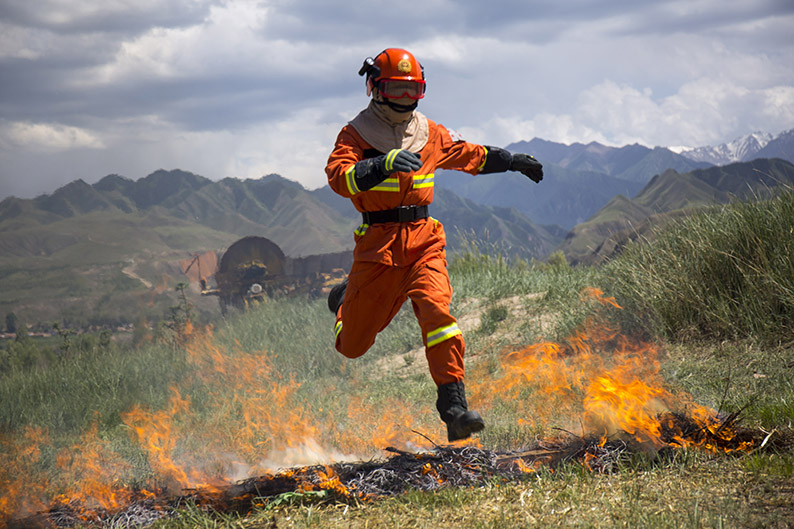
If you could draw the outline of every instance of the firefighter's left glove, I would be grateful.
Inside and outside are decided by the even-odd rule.
[[[381,165],[381,169],[384,174],[388,175],[394,172],[412,172],[422,168],[421,156],[403,149],[393,149],[386,154],[379,157],[382,158]]]
[[[542,164],[536,160],[532,155],[518,153],[520,154],[513,154],[510,164],[510,170],[520,172],[536,183],[539,183],[543,178]]]
[[[398,149],[394,149],[385,154],[363,160],[356,163],[352,171],[355,176],[355,183],[358,191],[366,191],[376,186],[386,179],[389,174],[399,171],[402,172],[411,172],[419,169],[422,165],[420,156],[406,150]]]

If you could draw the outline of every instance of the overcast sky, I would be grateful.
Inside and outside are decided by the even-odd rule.
[[[757,130],[777,134],[794,126],[794,0],[781,0],[563,1],[389,0],[135,0],[4,0],[0,5],[0,199],[12,195],[29,199],[79,178],[92,183],[113,172],[136,180],[158,169],[180,168],[215,180],[226,177],[257,178],[274,172],[314,189],[325,184],[324,165],[339,129],[367,104],[363,79],[356,74],[363,60],[389,46],[411,49],[425,67],[429,89],[419,108],[432,119],[458,131],[469,141],[503,146],[536,137],[566,143],[595,141],[616,146],[637,142],[651,147],[717,145]]]

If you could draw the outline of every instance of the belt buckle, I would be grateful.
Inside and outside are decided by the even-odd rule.
[[[397,208],[398,218],[398,222],[411,222],[415,220],[415,213],[414,206],[400,206]]]

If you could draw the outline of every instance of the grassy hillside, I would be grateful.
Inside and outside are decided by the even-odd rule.
[[[761,159],[750,162],[733,164],[723,167],[714,167],[682,174],[669,170],[654,177],[641,192],[629,200],[620,196],[616,197],[590,218],[573,229],[559,247],[571,263],[597,265],[611,256],[601,250],[606,246],[618,251],[629,240],[633,240],[639,235],[649,235],[651,227],[670,218],[710,205],[727,203],[733,200],[752,200],[769,197],[778,188],[794,185],[794,165],[786,161]]]
[[[174,303],[173,289],[182,276],[178,261],[185,258],[196,249],[223,249],[237,238],[233,235],[213,230],[151,212],[147,214],[110,212],[101,211],[50,222],[45,227],[33,226],[1,234],[0,243],[4,255],[0,262],[0,281],[3,287],[0,297],[0,313],[14,312],[25,323],[64,321],[80,326],[90,323],[134,321],[141,314],[155,316],[149,305],[155,305],[158,313]]]
[[[591,219],[575,226],[566,236],[565,240],[559,247],[570,261],[575,264],[596,252],[599,244],[614,234],[623,232],[630,226],[639,225],[642,221],[650,216],[650,210],[622,195],[617,195],[611,200]]]
[[[475,251],[456,255],[449,266],[455,292],[453,308],[467,339],[467,385],[470,405],[483,413],[489,426],[478,438],[484,448],[503,451],[554,446],[561,440],[611,432],[605,442],[623,439],[595,410],[633,409],[633,399],[652,387],[649,417],[666,408],[681,414],[719,410],[761,433],[750,450],[727,454],[681,440],[662,450],[648,440],[640,453],[618,444],[594,456],[611,462],[607,471],[594,460],[572,458],[553,469],[541,465],[517,479],[490,478],[474,488],[441,484],[435,492],[410,491],[387,499],[354,499],[325,484],[259,501],[252,512],[216,514],[188,505],[154,527],[437,527],[510,527],[539,524],[552,527],[784,527],[792,520],[794,384],[791,373],[794,299],[794,239],[779,234],[794,232],[794,193],[783,193],[774,200],[734,205],[690,220],[649,243],[630,248],[608,268],[570,267],[560,260],[535,265]],[[33,345],[23,339],[2,351],[0,379],[0,465],[1,513],[19,515],[45,509],[58,493],[92,513],[112,500],[104,486],[111,484],[124,505],[128,487],[179,490],[298,465],[387,456],[386,445],[412,451],[443,441],[443,428],[434,411],[435,392],[425,364],[418,328],[409,309],[402,311],[363,358],[348,361],[332,350],[333,319],[322,300],[283,299],[267,303],[206,328],[167,327],[133,350],[103,340],[63,336],[61,345],[36,359]],[[608,399],[590,407],[604,381],[614,382]],[[442,468],[428,464],[425,475],[432,483]],[[711,426],[714,431],[733,427],[726,421]]]

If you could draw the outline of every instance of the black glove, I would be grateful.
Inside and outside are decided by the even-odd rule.
[[[537,161],[532,155],[518,153],[520,154],[513,154],[510,164],[510,170],[520,172],[536,183],[539,183],[543,178],[542,164]]]
[[[359,161],[355,165],[354,170],[356,185],[359,191],[366,191],[381,183],[390,174],[397,171],[404,172],[411,172],[419,169],[422,165],[419,155],[405,150],[397,149],[392,149],[389,153]]]
[[[384,175],[388,175],[394,172],[411,172],[420,169],[422,166],[420,155],[401,149],[393,149],[386,154],[378,157],[378,163]]]

